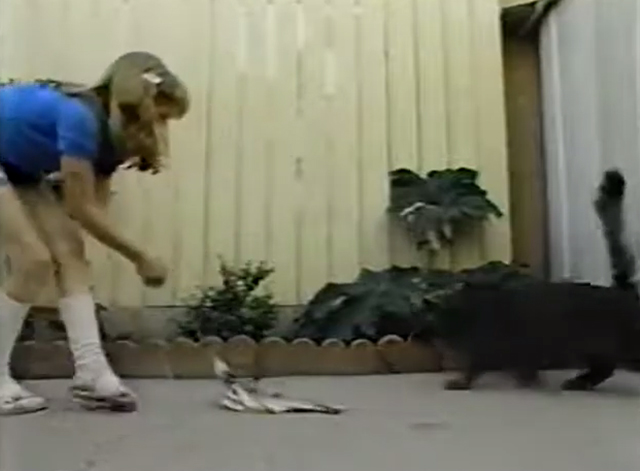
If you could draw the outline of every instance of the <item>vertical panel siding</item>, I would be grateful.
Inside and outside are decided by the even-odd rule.
[[[355,0],[333,0],[330,55],[332,66],[330,70],[329,96],[330,104],[329,113],[331,125],[329,143],[331,177],[330,184],[330,268],[329,277],[339,282],[348,281],[359,268],[359,191],[360,187],[359,168],[360,148],[358,130],[358,100],[357,89],[360,75],[357,66],[357,15]]]
[[[450,165],[450,149],[448,116],[448,101],[447,54],[445,35],[445,15],[443,2],[439,0],[416,1],[414,14],[415,34],[414,46],[417,52],[418,110],[420,135],[419,148],[420,161],[418,166],[423,174],[431,168],[444,168]],[[438,268],[448,268],[451,264],[451,250],[444,248],[430,262]]]
[[[126,171],[116,177],[112,215],[130,235],[167,260],[173,270],[170,282],[160,290],[143,290],[131,265],[90,241],[98,296],[105,302],[124,305],[157,305],[177,303],[197,285],[216,283],[219,256],[233,263],[266,258],[277,268],[270,286],[281,304],[303,303],[327,281],[349,281],[362,266],[381,268],[391,263],[409,265],[427,261],[408,242],[403,232],[390,227],[385,211],[388,197],[387,171],[402,165],[422,172],[451,165],[475,166],[482,172],[482,181],[505,210],[507,188],[498,1],[490,0],[189,0],[180,3],[170,0],[5,0],[0,7],[4,34],[0,50],[1,77],[32,78],[46,76],[89,82],[96,79],[108,62],[125,50],[146,49],[159,55],[186,80],[192,93],[193,112],[172,128],[172,157],[168,171],[153,177]],[[485,259],[510,259],[508,223],[502,219],[469,241],[428,261],[440,267],[473,265]]]
[[[239,215],[237,211],[238,199],[239,164],[238,151],[240,143],[239,126],[241,116],[239,104],[239,93],[240,89],[236,75],[239,57],[240,20],[240,4],[235,0],[218,0],[213,3],[213,13],[210,19],[212,35],[212,52],[208,60],[211,77],[211,95],[209,103],[209,135],[207,151],[208,167],[206,172],[208,187],[205,197],[207,205],[207,226],[205,234],[206,251],[205,256],[205,281],[217,282],[218,257],[223,256],[232,264],[239,260],[236,243]]]
[[[386,9],[387,86],[388,112],[387,118],[388,134],[388,166],[387,170],[400,167],[417,169],[419,162],[418,149],[416,69],[414,31],[412,0],[385,1]],[[413,245],[407,244],[403,229],[397,225],[391,225],[390,254],[392,263],[409,266],[416,264],[416,260],[420,260],[420,255]]]
[[[385,39],[385,4],[387,0],[360,0],[360,16],[357,22],[358,28],[358,67],[360,80],[358,90],[360,161],[359,171],[360,183],[360,235],[359,244],[361,265],[379,269],[387,267],[390,261],[388,221],[385,212],[381,210],[387,204],[389,189],[386,179],[381,179],[380,175],[388,170],[388,156],[389,142],[387,120],[388,106],[386,82]]]
[[[634,204],[640,197],[640,144],[638,139],[639,99],[640,8],[635,0],[622,0],[614,2],[600,2],[596,0],[565,0],[553,11],[543,28],[541,47],[549,221],[550,267],[555,278],[571,278],[610,285],[609,265],[604,244],[592,203],[603,170],[612,167],[620,167],[628,180],[627,215],[629,236],[636,250],[640,239],[640,218]]]
[[[299,175],[303,195],[298,208],[300,220],[299,278],[298,297],[307,298],[329,277],[329,252],[328,248],[329,232],[329,179],[327,147],[327,129],[331,123],[328,118],[324,96],[326,88],[326,69],[327,53],[326,48],[328,32],[327,24],[328,4],[321,0],[301,0],[300,51],[300,103],[301,137]]]
[[[258,260],[266,259],[268,255],[267,221],[269,196],[267,189],[269,147],[268,135],[269,111],[267,107],[268,89],[267,64],[267,7],[271,7],[264,1],[240,0],[242,15],[243,35],[239,82],[241,87],[240,99],[241,117],[239,167],[239,203],[236,210],[240,217],[238,224],[239,253],[243,259]]]
[[[475,101],[474,114],[476,136],[476,166],[481,172],[481,182],[494,200],[505,211],[505,218],[497,222],[493,219],[488,222],[483,234],[479,234],[480,252],[482,260],[511,260],[512,254],[509,215],[510,211],[509,204],[508,169],[507,165],[505,101],[503,80],[495,78],[504,73],[501,53],[501,34],[499,5],[493,0],[470,0],[472,23],[471,27],[472,73],[475,77],[473,95]]]
[[[278,270],[270,287],[277,299],[284,303],[295,304],[299,293],[299,270],[300,250],[298,206],[303,196],[302,188],[298,181],[299,159],[302,140],[300,125],[298,118],[299,64],[297,53],[299,40],[298,16],[299,10],[296,0],[274,0],[272,17],[273,47],[272,59],[273,63],[270,76],[271,84],[271,100],[269,120],[271,124],[272,142],[269,174],[270,180],[270,201],[269,213],[270,221],[268,235],[271,262]]]
[[[447,81],[447,96],[448,112],[447,117],[449,148],[449,164],[455,167],[465,165],[478,168],[478,136],[475,118],[475,108],[479,97],[476,93],[477,75],[481,69],[474,67],[475,54],[472,34],[475,24],[471,8],[472,0],[467,0],[460,2],[444,2],[445,34],[445,66]],[[466,264],[477,264],[481,258],[480,245],[477,240],[467,239],[456,245],[452,251],[452,265],[461,268]]]

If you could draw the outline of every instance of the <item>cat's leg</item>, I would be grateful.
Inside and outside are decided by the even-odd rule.
[[[518,386],[525,388],[532,388],[541,386],[543,382],[540,374],[537,369],[524,368],[516,370],[513,374],[515,379]]]
[[[474,383],[480,375],[478,371],[465,370],[458,376],[454,378],[449,379],[445,381],[444,388],[447,390],[468,390],[472,389]]]
[[[471,358],[467,358],[462,366],[458,376],[445,381],[444,389],[449,390],[471,390],[475,381],[485,372],[478,363]]]
[[[611,377],[616,369],[616,363],[608,358],[590,358],[588,361],[588,369],[574,377],[563,382],[562,389],[566,390],[581,391],[587,391],[593,389]]]
[[[525,345],[524,341],[522,344],[517,346],[512,349],[514,360],[514,367],[511,373],[518,386],[524,388],[532,388],[541,386],[543,381],[540,370],[542,364],[538,353],[540,349]]]

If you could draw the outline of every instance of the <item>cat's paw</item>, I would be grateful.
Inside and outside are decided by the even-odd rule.
[[[562,390],[569,391],[589,391],[593,389],[593,385],[583,378],[578,376],[564,381],[562,384]]]
[[[544,381],[542,376],[536,371],[531,372],[527,371],[523,371],[521,372],[517,372],[515,375],[516,384],[521,388],[531,389],[535,389],[540,388],[544,386]]]
[[[447,380],[444,384],[444,390],[455,390],[459,391],[464,390],[471,390],[471,385],[468,381],[463,378],[454,378]]]

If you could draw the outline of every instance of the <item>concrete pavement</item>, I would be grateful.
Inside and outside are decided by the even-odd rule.
[[[65,399],[66,381],[31,382],[32,389],[53,399],[52,410],[35,416],[0,418],[0,471],[391,471],[638,471],[640,467],[640,375],[620,373],[597,393],[560,393],[556,387],[565,373],[551,373],[548,388],[542,391],[519,391],[501,377],[487,377],[477,392],[444,392],[440,386],[444,375],[435,374],[364,377],[293,378],[266,380],[268,385],[289,395],[346,405],[350,409],[342,416],[267,416],[232,413],[216,409],[212,403],[223,387],[216,381],[181,381],[145,380],[129,382],[141,394],[141,410],[132,416],[82,412]]]

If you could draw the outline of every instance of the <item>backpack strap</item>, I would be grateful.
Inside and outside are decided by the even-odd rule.
[[[123,137],[120,131],[111,127],[107,114],[98,96],[84,85],[69,82],[65,82],[48,79],[48,80],[39,80],[38,82],[54,88],[64,94],[78,99],[91,109],[97,119],[99,126],[99,133],[100,139],[97,158],[94,162],[94,169],[97,176],[106,177],[111,176],[124,161],[125,148]]]
[[[53,88],[68,96],[77,98],[90,108],[98,122],[99,128],[99,139],[98,154],[94,164],[94,170],[97,176],[104,177],[110,177],[124,161],[125,153],[124,139],[120,131],[116,129],[111,128],[107,114],[103,107],[99,98],[86,86],[70,82],[65,82],[52,79],[36,79],[30,82]],[[0,82],[0,87],[25,82],[13,79]]]

